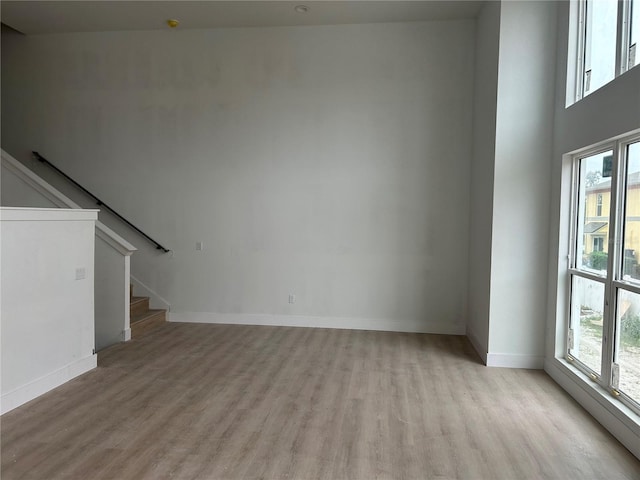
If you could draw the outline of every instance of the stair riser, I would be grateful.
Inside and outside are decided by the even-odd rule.
[[[149,298],[145,298],[144,300],[140,300],[135,302],[131,304],[130,313],[131,317],[135,316],[140,315],[149,310]]]
[[[166,311],[161,311],[156,314],[149,317],[145,319],[131,324],[131,332],[132,338],[137,338],[151,330],[160,326],[166,323]]]
[[[140,337],[149,331],[166,323],[166,310],[150,310],[149,297],[137,297],[133,295],[133,288],[131,285],[130,290],[131,299],[130,308],[130,326],[132,338]]]

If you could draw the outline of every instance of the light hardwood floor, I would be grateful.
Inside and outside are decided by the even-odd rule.
[[[465,337],[321,329],[181,324],[168,324],[146,336],[100,353],[98,368],[1,417],[1,479],[287,479],[514,479],[640,479],[640,463],[541,371],[484,368]]]

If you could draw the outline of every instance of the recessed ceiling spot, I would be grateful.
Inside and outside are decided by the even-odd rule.
[[[294,10],[298,13],[306,13],[309,11],[309,7],[305,5],[298,5],[294,7]]]
[[[179,25],[179,21],[175,19],[168,19],[167,21],[167,25],[171,28],[175,28]]]

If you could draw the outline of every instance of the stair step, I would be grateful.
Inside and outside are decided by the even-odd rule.
[[[151,309],[139,314],[131,315],[130,320],[131,336],[134,338],[138,337],[159,326],[166,322],[166,310],[156,309]]]
[[[137,297],[133,296],[130,301],[130,316],[133,317],[144,313],[149,310],[149,297]]]

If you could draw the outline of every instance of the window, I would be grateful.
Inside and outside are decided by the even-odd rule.
[[[576,11],[578,16],[577,69],[576,77],[577,81],[576,100],[583,98],[601,87],[640,62],[636,52],[640,31],[640,0],[581,0]]]
[[[569,311],[569,325],[566,347],[566,358],[614,396],[640,414],[640,166],[640,133],[609,143],[573,157],[574,178],[570,260],[568,271],[570,280]]]
[[[615,76],[617,18],[618,0],[586,0],[585,12],[584,69],[583,92],[585,96],[612,80]]]
[[[629,36],[627,56],[627,69],[634,67],[640,63],[640,54],[637,50],[640,42],[640,0],[632,0],[629,5],[630,11],[628,15],[629,21],[629,27],[628,36]]]
[[[593,239],[593,251],[598,252],[603,252],[604,238],[602,237],[596,237],[594,238]]]

